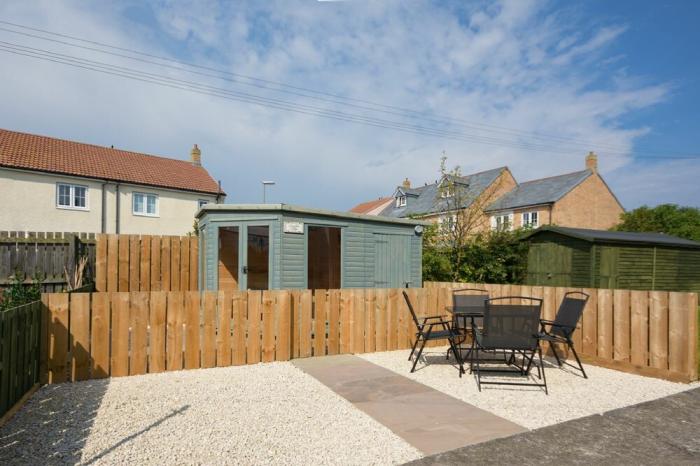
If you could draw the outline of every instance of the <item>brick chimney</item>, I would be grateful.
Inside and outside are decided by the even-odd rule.
[[[191,151],[191,163],[195,166],[201,166],[201,151],[198,147],[195,143]]]
[[[409,179],[407,178],[406,177],[402,184],[403,188],[408,189],[412,188],[411,187],[411,183]]]
[[[586,168],[590,170],[594,173],[597,173],[598,169],[598,158],[596,154],[592,151],[590,151],[585,160],[586,166]]]

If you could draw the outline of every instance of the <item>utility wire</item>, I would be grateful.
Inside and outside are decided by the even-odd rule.
[[[530,151],[569,154],[570,150],[564,150],[532,143],[503,140],[481,136],[476,136],[448,130],[412,125],[394,121],[335,111],[320,107],[306,105],[218,88],[196,82],[188,81],[130,68],[82,58],[8,42],[0,41],[0,51],[98,72],[172,88],[278,109],[372,126],[417,134],[451,139],[488,145],[507,146]],[[700,156],[667,157],[662,158],[700,158]],[[625,156],[630,154],[624,153],[611,153],[607,155]]]
[[[437,123],[448,124],[459,122],[466,128],[511,135],[518,135],[545,141],[571,142],[611,151],[628,153],[625,148],[601,142],[594,143],[559,135],[550,135],[530,132],[481,123],[475,123],[457,118],[439,116],[427,117],[425,112],[368,101],[296,86],[196,64],[126,48],[24,25],[0,20],[1,24],[32,31],[117,50],[193,68],[201,69],[249,80],[254,82],[246,82],[239,79],[227,79],[222,76],[202,73],[148,60],[91,47],[87,47],[76,44],[0,27],[0,30],[61,44],[125,58],[164,67],[224,80],[234,83],[280,92],[342,105],[346,105],[365,110],[379,112]],[[668,154],[671,152],[665,151],[635,150],[637,154]],[[320,95],[334,98],[334,100],[318,97]],[[358,102],[368,105],[356,105],[348,102]],[[272,88],[268,85],[278,86],[283,89]],[[678,155],[690,155],[675,152]],[[693,157],[698,154],[689,154]]]

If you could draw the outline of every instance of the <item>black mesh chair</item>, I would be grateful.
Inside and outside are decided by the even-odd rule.
[[[407,293],[403,291],[404,298],[416,327],[416,338],[408,359],[411,361],[419,343],[421,344],[410,371],[414,372],[427,341],[443,340],[447,339],[451,349],[456,356],[457,361],[459,365],[460,375],[464,372],[462,359],[456,347],[456,340],[460,335],[450,326],[450,322],[446,320],[441,316],[434,316],[424,317],[421,322],[417,316],[414,308]]]
[[[464,343],[469,332],[473,332],[474,328],[480,328],[483,324],[483,312],[485,305],[485,301],[489,299],[488,291],[484,289],[472,288],[453,289],[452,298],[452,311],[453,315],[452,328],[460,334],[461,338],[456,347]],[[448,360],[451,349],[450,348],[447,353]]]
[[[583,292],[570,292],[566,293],[558,310],[554,321],[545,320],[541,320],[541,329],[540,340],[551,342],[550,346],[559,366],[565,364],[576,369],[580,370],[584,378],[588,378],[586,374],[575,348],[571,337],[574,332],[589,299],[589,295]],[[556,349],[558,343],[567,345],[573,354],[579,367],[577,367],[561,359]]]
[[[527,297],[503,297],[486,300],[484,311],[483,327],[475,330],[472,344],[470,362],[470,371],[476,373],[477,385],[480,392],[483,384],[500,385],[514,385],[543,387],[548,394],[541,349],[539,343],[539,332],[542,303],[541,299]],[[542,382],[518,382],[498,380],[490,381],[481,381],[482,373],[500,373],[504,375],[512,375],[529,376],[535,355],[539,356],[539,363],[536,367],[538,372],[537,376]],[[481,367],[480,354],[485,351],[499,351],[508,351],[512,354],[505,362],[511,367],[499,369]],[[522,363],[516,363],[519,356]],[[510,304],[514,301],[522,304]]]

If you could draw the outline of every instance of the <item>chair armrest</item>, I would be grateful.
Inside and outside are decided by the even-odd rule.
[[[540,319],[540,323],[546,325],[554,325],[554,321],[544,319]]]
[[[423,317],[423,319],[424,323],[429,320],[440,319],[438,320],[442,320],[445,318],[442,316],[430,316],[426,317]]]

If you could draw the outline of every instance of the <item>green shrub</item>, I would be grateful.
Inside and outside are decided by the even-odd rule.
[[[11,308],[16,307],[36,301],[41,298],[41,280],[36,275],[31,284],[24,284],[25,274],[16,271],[9,286],[5,288],[0,296],[0,311],[6,310]]]

